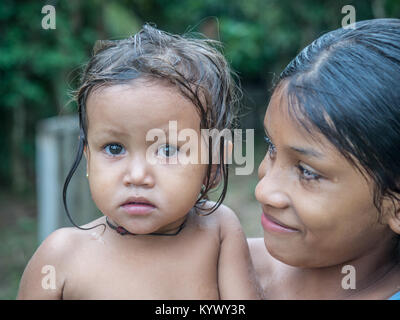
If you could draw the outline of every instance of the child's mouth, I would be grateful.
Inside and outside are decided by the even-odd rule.
[[[152,206],[154,207],[152,204],[143,202],[129,202],[125,204],[128,205],[143,205]]]
[[[151,213],[156,207],[155,205],[154,205],[146,199],[137,199],[131,200],[133,199],[129,199],[121,206],[128,214],[133,215],[146,215]]]

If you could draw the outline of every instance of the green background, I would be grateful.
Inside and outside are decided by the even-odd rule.
[[[2,0],[0,4],[0,272],[0,299],[14,299],[23,269],[37,247],[36,233],[35,136],[37,121],[49,117],[76,112],[76,105],[71,99],[71,91],[77,88],[80,71],[89,58],[95,41],[101,39],[118,39],[134,34],[146,22],[155,23],[159,28],[172,33],[200,32],[223,43],[223,52],[241,80],[245,96],[241,122],[243,128],[255,128],[257,138],[254,175],[246,177],[232,177],[226,202],[237,212],[248,236],[259,235],[258,220],[252,214],[258,210],[253,194],[257,181],[256,170],[264,152],[259,142],[262,132],[262,116],[265,111],[273,79],[302,48],[323,33],[340,27],[344,16],[341,11],[344,5],[353,5],[356,10],[356,20],[384,17],[400,17],[400,0],[345,1],[233,0],[142,0],[102,1],[98,0],[26,1]],[[45,4],[53,5],[56,10],[56,29],[43,30],[41,22],[44,16],[41,11]]]

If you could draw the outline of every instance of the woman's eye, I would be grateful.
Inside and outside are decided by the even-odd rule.
[[[123,154],[125,151],[124,147],[119,144],[118,144],[112,143],[114,144],[109,144],[104,147],[105,152],[109,155],[113,155],[112,156]]]
[[[276,153],[276,148],[274,144],[272,142],[266,135],[264,138],[265,142],[266,140],[267,146],[267,153],[269,153],[271,157],[272,156]]]
[[[321,177],[322,176],[300,165],[298,165],[298,168],[300,172],[300,178],[307,180],[314,180],[318,181]]]
[[[173,156],[177,153],[178,149],[175,147],[168,144],[166,144],[161,146],[160,146],[157,151],[157,153],[158,155],[164,157],[168,157],[166,158]]]

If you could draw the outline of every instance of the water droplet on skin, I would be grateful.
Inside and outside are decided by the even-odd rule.
[[[104,244],[104,240],[102,238],[98,233],[94,232],[91,234],[91,239],[94,240],[96,240],[102,243],[103,244]]]

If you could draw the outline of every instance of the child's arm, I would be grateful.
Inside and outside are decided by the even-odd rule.
[[[40,299],[50,300],[57,299],[62,299],[63,288],[65,283],[64,264],[65,254],[70,243],[69,235],[70,231],[65,227],[54,232],[47,238],[46,238],[33,255],[25,269],[20,282],[17,299],[37,300]]]
[[[220,222],[220,233],[221,243],[218,268],[218,281],[220,298],[224,300],[239,300],[262,299],[261,292],[252,263],[246,238],[239,221],[237,217],[233,211],[225,206],[221,206],[215,214],[217,214]]]

